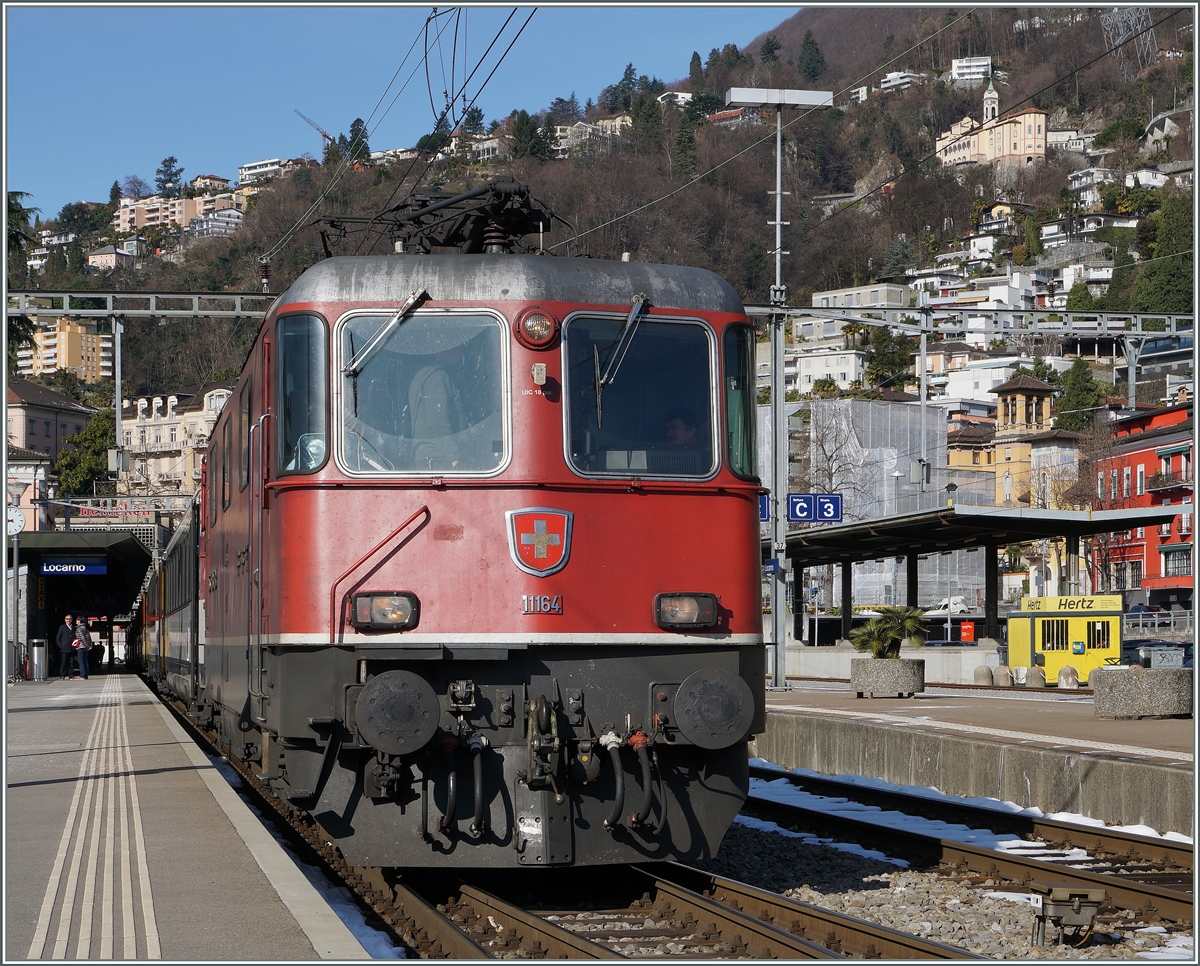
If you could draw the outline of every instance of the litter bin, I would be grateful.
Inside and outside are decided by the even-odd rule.
[[[46,676],[46,639],[31,639],[30,679],[34,681],[44,681]]]

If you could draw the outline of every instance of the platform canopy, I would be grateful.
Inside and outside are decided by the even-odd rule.
[[[65,609],[112,614],[127,613],[137,598],[152,558],[151,553],[134,534],[126,530],[23,531],[20,540],[21,563],[30,565],[30,573],[39,573],[41,559],[68,556],[89,557],[102,555],[106,561],[106,573],[100,576],[72,575],[68,574],[48,577],[47,598],[53,619],[57,621]]]
[[[802,568],[911,555],[924,555],[984,546],[1000,546],[1032,540],[1087,536],[1161,524],[1183,512],[1192,512],[1189,504],[1109,510],[1077,511],[980,506],[954,506],[826,527],[813,527],[786,535],[786,556]]]

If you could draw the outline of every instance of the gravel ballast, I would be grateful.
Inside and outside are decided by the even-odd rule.
[[[739,820],[729,831],[715,860],[697,864],[706,870],[779,893],[795,899],[997,959],[1132,959],[1145,952],[1156,958],[1192,960],[1191,951],[1162,949],[1171,938],[1191,937],[1191,930],[1174,930],[1130,917],[1117,924],[1102,923],[1082,948],[1056,945],[1057,931],[1048,924],[1045,947],[1031,944],[1035,916],[1031,905],[987,893],[1013,893],[1025,890],[989,880],[978,886],[957,882],[931,872],[912,871],[884,858],[874,858],[813,843],[812,837],[780,830],[767,832]]]

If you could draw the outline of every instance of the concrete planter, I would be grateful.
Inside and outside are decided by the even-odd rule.
[[[1089,682],[1094,694],[1094,713],[1097,717],[1128,718],[1178,716],[1193,716],[1193,696],[1192,669],[1188,668],[1101,668],[1091,671]]]
[[[924,691],[925,663],[923,659],[871,659],[850,660],[850,689],[860,698],[866,695],[871,697],[884,696],[910,697],[916,693]]]

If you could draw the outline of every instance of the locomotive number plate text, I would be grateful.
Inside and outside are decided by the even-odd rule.
[[[562,595],[522,595],[522,614],[552,614],[561,615],[563,611],[563,600]]]

